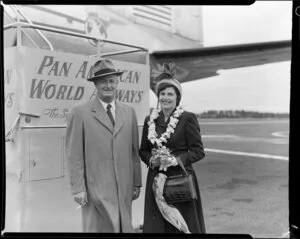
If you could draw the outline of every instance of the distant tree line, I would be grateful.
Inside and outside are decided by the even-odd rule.
[[[196,114],[198,118],[289,118],[289,113],[279,113],[259,112],[255,111],[235,110],[209,110],[198,114]]]

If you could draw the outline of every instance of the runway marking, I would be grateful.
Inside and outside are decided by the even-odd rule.
[[[222,135],[202,135],[202,138],[235,138],[238,136],[234,135],[224,135],[220,134]]]
[[[207,149],[206,147],[205,151],[219,153],[229,154],[236,155],[248,156],[252,157],[267,158],[282,160],[283,160],[287,161],[289,158],[290,157],[274,155],[264,154],[252,153],[236,151],[225,150],[213,149]]]
[[[274,132],[273,131],[272,136],[281,137],[288,137],[289,135],[289,131],[284,131],[280,132]]]
[[[289,122],[289,120],[281,120],[265,121],[208,121],[208,122],[197,119],[201,127],[201,125],[220,124],[218,125],[227,124],[262,124],[279,123],[285,123],[285,124]]]
[[[221,135],[202,135],[202,138],[208,140],[213,141],[211,140],[217,141],[225,139],[228,141],[243,142],[263,142],[275,144],[289,144],[288,137],[283,136],[281,137],[272,138],[252,137],[236,136],[238,135],[219,134]]]

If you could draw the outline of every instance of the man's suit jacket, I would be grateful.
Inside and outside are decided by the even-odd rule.
[[[123,232],[132,232],[133,230],[131,223],[131,210],[133,190],[133,186],[141,186],[141,171],[138,144],[138,129],[136,115],[133,108],[116,101],[116,112],[115,125],[114,128],[104,108],[96,97],[91,101],[77,106],[72,109],[68,119],[66,135],[67,159],[72,193],[87,192],[88,196],[88,204],[82,207],[83,231],[106,232],[118,232],[121,224]]]

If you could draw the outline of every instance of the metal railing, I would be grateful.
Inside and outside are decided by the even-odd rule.
[[[4,31],[13,28],[17,28],[20,32],[20,29],[25,28],[30,28],[35,29],[37,33],[46,43],[51,51],[55,50],[52,45],[50,41],[42,34],[40,30],[52,32],[72,36],[87,39],[93,40],[97,41],[97,56],[101,56],[103,57],[115,55],[125,54],[143,51],[149,52],[148,49],[142,47],[115,41],[104,39],[97,37],[84,34],[76,33],[71,31],[61,30],[56,28],[41,26],[43,25],[33,24],[32,22],[17,6],[13,5],[8,5],[16,15],[17,22],[4,26]],[[113,44],[115,44],[126,47],[134,48],[136,50],[127,50],[115,52],[105,53],[101,55],[100,52],[101,43],[103,42]],[[20,33],[17,33],[17,45],[21,45],[21,40]],[[23,17],[28,23],[24,23],[20,21],[19,15]],[[5,10],[7,7],[5,4],[1,3]]]
[[[23,17],[28,23],[32,24],[32,22],[17,6],[13,5],[8,5],[13,12],[14,12],[16,21],[9,15],[8,7],[6,5],[2,4],[1,5],[3,6],[6,13],[9,19],[13,22],[13,21],[17,22],[21,22],[19,15]],[[48,39],[44,36],[41,31],[37,30],[36,29],[37,34],[42,38],[44,42],[48,45],[49,49],[53,51],[54,49],[52,45]],[[28,37],[35,47],[39,48],[38,46],[30,36],[24,31],[23,31],[26,36]]]
[[[81,38],[93,40],[97,41],[97,55],[102,56],[100,53],[100,43],[104,42],[107,43],[116,44],[122,46],[128,47],[135,48],[135,50],[127,50],[116,52],[106,53],[102,55],[108,56],[111,55],[124,54],[142,51],[149,52],[146,48],[142,47],[115,41],[104,39],[98,37],[86,35],[87,34],[82,34],[64,30],[57,29],[55,28],[47,27],[36,24],[19,22],[15,22],[17,23],[8,24],[2,28],[4,31],[13,28],[19,28],[17,27],[24,28],[29,28],[47,31],[62,34]]]
[[[36,48],[40,48],[35,42],[29,35],[27,32],[23,31],[23,32],[28,38],[31,42]],[[5,10],[4,13],[8,19],[12,22],[16,22],[15,19],[13,19]]]
[[[54,49],[52,45],[48,39],[37,29],[36,30],[37,34],[44,40],[52,52]],[[16,10],[28,23],[33,24],[31,20],[16,6],[14,5],[11,6],[14,7]]]

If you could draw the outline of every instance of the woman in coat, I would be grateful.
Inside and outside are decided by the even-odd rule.
[[[176,80],[169,77],[158,82],[156,92],[161,109],[158,113],[147,116],[144,122],[140,151],[141,160],[149,167],[146,184],[143,233],[177,233],[181,231],[165,220],[159,209],[155,199],[155,195],[152,188],[154,179],[162,169],[160,162],[152,151],[160,146],[166,146],[174,156],[172,166],[168,167],[166,173],[167,176],[182,174],[182,170],[177,162],[181,161],[187,172],[192,174],[196,185],[197,199],[192,201],[177,203],[173,204],[180,212],[191,233],[205,233],[205,227],[199,188],[197,180],[192,164],[204,158],[205,155],[201,138],[199,125],[195,115],[190,112],[184,111],[178,106],[181,99],[182,91],[180,83]],[[170,117],[172,122],[170,123]]]

